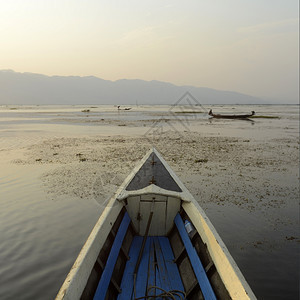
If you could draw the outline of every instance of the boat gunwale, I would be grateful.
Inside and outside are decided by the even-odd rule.
[[[72,267],[58,293],[55,299],[71,299],[69,300],[77,299],[81,296],[89,277],[92,269],[99,254],[100,248],[101,250],[114,224],[111,222],[115,222],[123,207],[123,205],[118,202],[114,205],[116,198],[112,198],[108,205],[111,204],[111,206],[107,206],[102,213],[81,250]]]
[[[203,210],[195,199],[193,198],[191,202],[183,202],[182,207],[192,222],[203,241],[207,246],[208,250],[216,268],[222,280],[232,299],[257,299],[241,271],[221,238],[213,225]]]

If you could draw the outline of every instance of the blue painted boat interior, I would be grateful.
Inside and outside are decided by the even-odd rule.
[[[178,290],[184,292],[184,288],[181,279],[177,265],[173,262],[174,258],[172,250],[169,241],[167,237],[148,237],[144,248],[142,258],[137,273],[136,280],[134,280],[134,270],[142,244],[143,237],[139,236],[135,236],[132,243],[129,254],[130,258],[127,262],[125,269],[121,286],[122,293],[119,293],[118,300],[133,299],[146,296],[145,295],[152,296],[159,295],[167,291],[173,291]]]
[[[145,239],[144,249],[143,242],[144,237],[136,235],[133,238],[129,251],[129,258],[126,263],[120,287],[121,291],[118,296],[117,300],[140,299],[145,299],[150,296],[156,296],[156,299],[160,299],[160,295],[172,295],[171,299],[185,299],[185,293],[184,287],[177,264],[174,261],[174,255],[168,237],[162,236],[150,236]],[[216,299],[214,292],[201,262],[184,226],[184,222],[179,214],[177,214],[174,221],[183,243],[194,272],[205,299]],[[103,272],[100,279],[96,292],[94,296],[94,300],[105,300],[107,291],[118,256],[129,225],[131,220],[126,211],[115,238]],[[139,255],[142,250],[141,256],[139,261]]]

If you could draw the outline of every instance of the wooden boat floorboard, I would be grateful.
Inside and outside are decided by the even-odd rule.
[[[170,291],[175,289],[184,292],[184,288],[181,279],[177,265],[173,260],[174,256],[171,247],[170,243],[167,237],[148,237],[146,243],[137,275],[136,282],[134,282],[134,270],[142,243],[142,237],[138,236],[135,236],[132,243],[129,253],[130,259],[127,261],[121,285],[121,292],[118,297],[118,300],[129,299],[133,299],[146,296],[144,295],[158,295],[163,293],[163,290]]]

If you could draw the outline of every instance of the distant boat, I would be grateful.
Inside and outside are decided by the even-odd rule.
[[[253,111],[252,110],[251,114],[213,114],[212,109],[209,111],[209,115],[213,117],[213,118],[217,118],[232,119],[245,119],[251,117],[255,115],[255,112]]]
[[[134,169],[108,203],[85,244],[60,290],[56,298],[57,300],[98,299],[106,300],[119,299],[219,299],[224,300],[235,299],[239,300],[256,298],[224,244],[206,215],[197,202],[156,149],[151,149]]]
[[[126,107],[123,109],[119,106],[117,106],[118,110],[126,110],[127,111],[133,109],[130,107]]]

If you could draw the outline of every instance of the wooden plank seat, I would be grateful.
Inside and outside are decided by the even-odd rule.
[[[174,262],[174,256],[169,241],[167,237],[149,237],[147,238],[141,261],[139,266],[135,282],[134,281],[134,271],[137,261],[143,238],[139,236],[135,236],[130,249],[129,254],[130,259],[127,261],[121,284],[121,292],[118,297],[118,300],[133,299],[148,296],[157,296],[167,292],[173,291],[173,295],[179,294],[183,296],[184,289],[177,266]],[[180,297],[175,298],[180,300]],[[182,293],[178,292],[179,289]]]
[[[212,300],[217,299],[215,295],[211,285],[208,279],[206,272],[194,247],[191,241],[185,228],[184,223],[179,213],[175,217],[174,221],[175,223],[183,243],[188,255],[190,261],[194,272],[198,281],[200,287],[205,300],[207,299]]]

